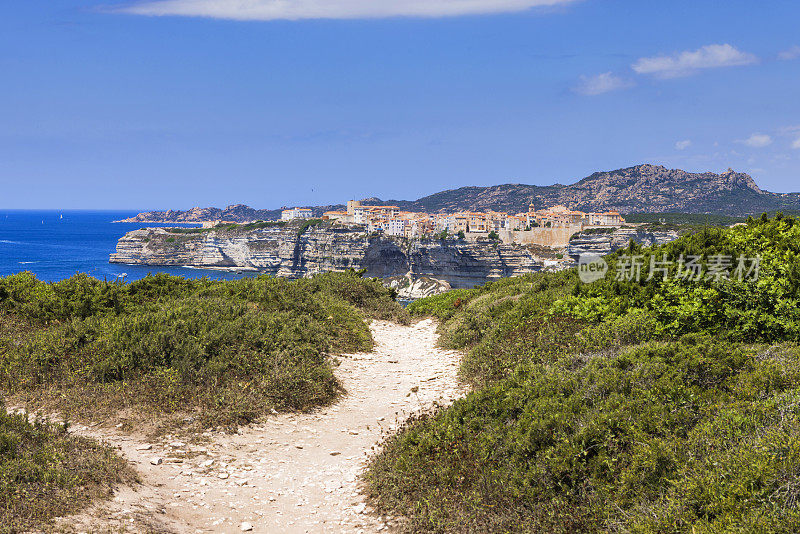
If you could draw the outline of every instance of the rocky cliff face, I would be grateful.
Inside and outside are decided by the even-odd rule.
[[[631,228],[620,228],[607,233],[579,233],[571,239],[566,252],[571,258],[576,258],[582,254],[590,254],[605,255],[627,246],[631,240],[645,247],[664,244],[679,238],[678,233],[673,231],[650,231]]]
[[[397,293],[400,299],[409,300],[414,300],[428,297],[444,293],[452,289],[451,285],[445,281],[422,276],[418,277],[408,272],[405,276],[397,276],[384,279],[383,282],[387,287],[394,289]]]
[[[384,278],[401,276],[428,277],[446,281],[454,287],[468,287],[498,278],[518,275],[539,270],[541,266],[527,249],[521,246],[457,241],[410,241],[398,238],[369,236],[357,229],[325,226],[310,227],[301,233],[295,225],[244,230],[240,227],[177,232],[162,228],[147,228],[130,232],[119,240],[116,253],[111,255],[110,262],[117,263],[253,270],[272,275],[294,278],[309,276],[320,272],[352,269],[366,269],[367,276]]]

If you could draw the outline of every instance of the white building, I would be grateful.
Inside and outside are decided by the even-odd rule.
[[[328,211],[323,214],[323,219],[327,219],[341,222],[346,224],[353,223],[353,216],[349,214],[345,211]]]
[[[281,217],[281,221],[289,221],[295,219],[310,219],[313,217],[313,213],[311,209],[303,208],[294,208],[290,209],[282,210]]]
[[[433,228],[435,232],[441,232],[449,229],[450,222],[450,218],[448,215],[438,214],[434,214],[433,217]]]
[[[407,221],[402,219],[390,219],[386,228],[386,232],[388,235],[399,236],[404,236],[406,227]]]
[[[626,222],[617,211],[609,211],[608,212],[598,213],[588,213],[586,218],[589,226],[612,226],[624,224]]]
[[[353,222],[357,224],[367,224],[366,212],[364,207],[358,206],[360,207],[355,207],[352,211]]]

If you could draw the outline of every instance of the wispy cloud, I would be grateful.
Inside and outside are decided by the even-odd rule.
[[[792,146],[793,149],[797,149],[800,150],[800,137],[796,138],[798,139],[795,139],[791,146]]]
[[[686,149],[690,147],[693,141],[689,140],[682,140],[675,143],[675,149],[681,151]]]
[[[783,60],[792,60],[800,58],[800,46],[796,45],[786,50],[782,51],[778,54],[778,59]]]
[[[573,90],[581,95],[593,96],[613,91],[628,88],[634,84],[630,81],[622,78],[610,72],[606,72],[593,76],[581,76],[579,84]]]
[[[747,65],[755,63],[759,60],[755,55],[741,51],[729,44],[712,44],[693,51],[686,51],[670,56],[658,56],[641,58],[632,65],[632,69],[639,74],[647,74],[662,78],[672,78],[690,75],[704,69]]]
[[[762,148],[769,145],[774,141],[770,135],[758,133],[754,133],[748,138],[743,140],[737,141],[748,146],[755,148]]]
[[[257,21],[315,19],[351,19],[397,17],[442,17],[513,12],[518,12],[537,7],[551,7],[571,3],[577,0],[145,0],[113,10],[117,12],[154,16],[185,16]]]

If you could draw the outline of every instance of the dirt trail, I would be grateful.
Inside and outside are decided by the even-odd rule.
[[[383,322],[373,322],[371,328],[376,344],[374,352],[344,355],[336,372],[348,392],[337,404],[309,414],[274,415],[261,424],[250,426],[235,435],[214,433],[207,445],[197,446],[167,439],[164,443],[144,443],[131,437],[84,427],[73,428],[76,433],[101,439],[117,447],[139,472],[144,484],[138,488],[121,488],[113,499],[84,514],[64,520],[63,525],[79,532],[115,531],[220,532],[292,532],[377,532],[391,530],[395,521],[370,514],[359,491],[359,478],[368,458],[387,434],[393,432],[409,415],[439,403],[446,404],[465,393],[456,378],[460,353],[438,349],[434,322],[426,320],[409,327]]]

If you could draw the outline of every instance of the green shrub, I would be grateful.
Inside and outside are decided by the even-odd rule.
[[[750,219],[746,225],[729,229],[709,228],[659,247],[619,251],[607,258],[613,270],[619,266],[623,255],[633,253],[641,256],[641,262],[647,266],[666,257],[676,263],[679,257],[701,256],[704,272],[708,272],[709,259],[717,254],[732,257],[731,274],[735,272],[739,257],[752,258],[760,257],[758,277],[718,279],[705,275],[699,280],[675,278],[677,263],[668,267],[668,280],[661,275],[639,281],[616,280],[612,275],[601,281],[580,286],[574,295],[555,304],[554,310],[592,321],[598,321],[624,315],[631,308],[647,309],[657,318],[660,330],[666,334],[678,336],[691,332],[708,332],[734,340],[749,342],[755,341],[800,340],[800,220],[779,216],[773,219]]]
[[[411,313],[439,316],[442,346],[466,349],[460,373],[477,387],[471,395],[447,408],[410,422],[373,461],[366,477],[370,493],[380,512],[409,516],[409,531],[500,532],[795,532],[800,530],[800,386],[800,311],[800,225],[793,218],[763,218],[733,229],[706,229],[661,247],[646,250],[636,245],[607,258],[613,268],[627,251],[649,257],[716,254],[762,256],[759,280],[644,280],[640,283],[608,279],[585,286],[573,271],[502,280],[457,296],[418,300]]]
[[[362,279],[357,272],[325,274],[297,281],[265,277],[226,282],[190,280],[159,274],[128,284],[106,283],[81,275],[52,285],[41,282],[28,273],[0,280],[0,389],[36,402],[52,403],[81,417],[98,410],[133,408],[137,411],[166,414],[196,410],[203,425],[232,425],[249,422],[272,409],[285,410],[306,409],[333,401],[342,389],[332,372],[328,354],[371,350],[372,340],[365,317],[408,322],[408,315],[379,281]],[[58,404],[53,397],[52,390],[58,390]]]
[[[110,496],[113,484],[134,482],[135,475],[125,462],[109,449],[91,441],[66,434],[64,426],[49,425],[38,421],[30,423],[25,415],[9,415],[0,400],[0,533],[14,533],[45,528],[50,519],[76,512],[95,498]]]
[[[24,272],[0,279],[0,309],[15,313],[30,320],[46,323],[74,318],[84,319],[96,314],[111,312],[120,313],[127,304],[127,292],[121,283],[100,281],[82,273],[54,284],[50,284],[40,281],[30,272]]]
[[[616,531],[663,532],[742,530],[793,531],[800,525],[791,490],[800,482],[800,413],[797,383],[800,373],[797,349],[781,348],[781,355],[788,368],[760,358],[755,351],[697,336],[680,342],[645,344],[610,357],[565,359],[557,365],[520,366],[511,377],[478,391],[434,417],[414,422],[390,443],[372,465],[367,479],[381,509],[412,516],[414,529],[435,531],[591,532]]]
[[[459,289],[446,292],[439,295],[417,300],[409,304],[407,308],[408,312],[413,315],[420,316],[431,315],[436,317],[441,320],[446,320],[456,313],[465,301],[469,299],[475,290],[463,289]]]
[[[330,272],[322,274],[303,282],[309,291],[317,293],[322,292],[353,305],[371,318],[398,322],[407,325],[410,319],[407,311],[395,300],[397,295],[394,290],[386,288],[379,279],[363,279],[363,271],[355,271],[351,270],[347,272]]]
[[[309,219],[303,221],[299,227],[297,234],[298,236],[302,236],[309,228],[321,225],[325,222],[321,219]]]
[[[542,273],[498,280],[472,290],[458,290],[416,301],[407,308],[413,315],[433,315],[440,320],[440,344],[447,349],[468,349],[462,365],[462,376],[476,385],[502,377],[522,361],[548,359],[548,355],[563,349],[562,342],[568,342],[565,332],[574,333],[576,328],[584,327],[586,322],[566,317],[562,320],[546,320],[546,316],[554,301],[567,294],[577,281],[574,271],[556,273]]]
[[[165,231],[169,233],[184,234],[199,234],[211,232],[213,228],[191,228],[175,227],[173,228],[165,228]]]
[[[287,225],[287,221],[257,221],[242,225],[242,230],[251,230],[264,228],[277,227],[283,227]]]

